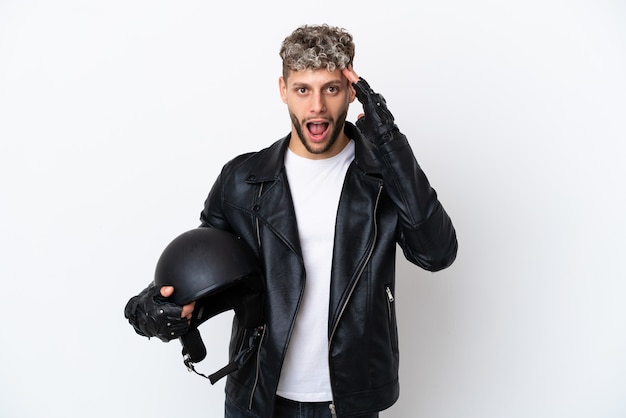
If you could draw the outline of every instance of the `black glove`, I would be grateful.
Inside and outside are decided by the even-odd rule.
[[[152,283],[138,295],[131,298],[126,305],[124,312],[125,316],[138,334],[149,338],[155,336],[165,342],[175,339],[186,333],[190,327],[187,319],[181,317],[182,307],[171,302],[168,302],[166,298],[160,295],[160,291]]]
[[[387,142],[393,138],[393,132],[399,130],[394,122],[394,117],[388,109],[384,97],[380,94],[374,92],[363,78],[359,77],[359,81],[353,84],[356,94],[357,99],[362,103],[364,110],[364,116],[357,120],[356,125],[365,137],[376,145],[380,145]]]

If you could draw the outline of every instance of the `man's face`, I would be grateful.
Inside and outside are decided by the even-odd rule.
[[[355,97],[354,91],[340,69],[330,72],[325,69],[317,70],[290,71],[287,80],[282,77],[278,80],[282,101],[287,104],[292,124],[292,137],[289,147],[296,154],[307,158],[316,159],[329,158],[339,153],[347,144],[348,139],[343,132],[344,124],[350,103],[354,101]]]

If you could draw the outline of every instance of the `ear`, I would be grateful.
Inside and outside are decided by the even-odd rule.
[[[287,93],[286,91],[287,87],[286,82],[283,77],[284,76],[280,76],[279,79],[279,88],[282,101],[286,104],[287,102]]]

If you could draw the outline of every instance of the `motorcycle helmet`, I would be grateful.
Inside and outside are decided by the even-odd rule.
[[[188,332],[179,338],[183,346],[184,363],[190,371],[195,371],[193,364],[202,361],[206,355],[206,350],[197,326],[221,313],[232,309],[241,326],[250,330],[249,344],[240,351],[226,367],[208,377],[213,383],[227,374],[240,368],[251,357],[263,330],[263,279],[261,266],[253,251],[236,235],[220,229],[201,227],[182,233],[167,245],[158,260],[155,271],[155,285],[160,288],[162,286],[174,286],[174,292],[168,300],[181,306],[196,301]]]

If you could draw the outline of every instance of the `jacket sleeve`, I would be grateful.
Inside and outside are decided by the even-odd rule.
[[[230,228],[224,214],[223,207],[223,189],[224,167],[221,173],[219,174],[210,191],[204,203],[204,207],[200,214],[200,220],[201,222],[200,227],[213,227],[229,231]]]
[[[427,270],[438,271],[451,265],[456,257],[458,246],[455,230],[450,218],[439,201],[437,195],[418,163],[407,139],[399,130],[383,96],[375,92],[364,79],[360,78],[358,82],[353,84],[358,100],[363,104],[364,116],[358,120],[356,124],[361,133],[374,147],[374,153],[382,165],[383,181],[390,197],[396,206],[399,214],[400,226],[398,241],[407,259]]]
[[[425,174],[418,163],[407,139],[398,129],[393,129],[390,133],[387,141],[376,147],[374,152],[383,165],[383,181],[390,197],[396,206],[400,221],[400,228],[398,242],[408,260],[429,271],[437,271],[448,267],[452,264],[456,257],[458,246],[456,232],[451,220],[439,200],[436,192],[431,186]]]

